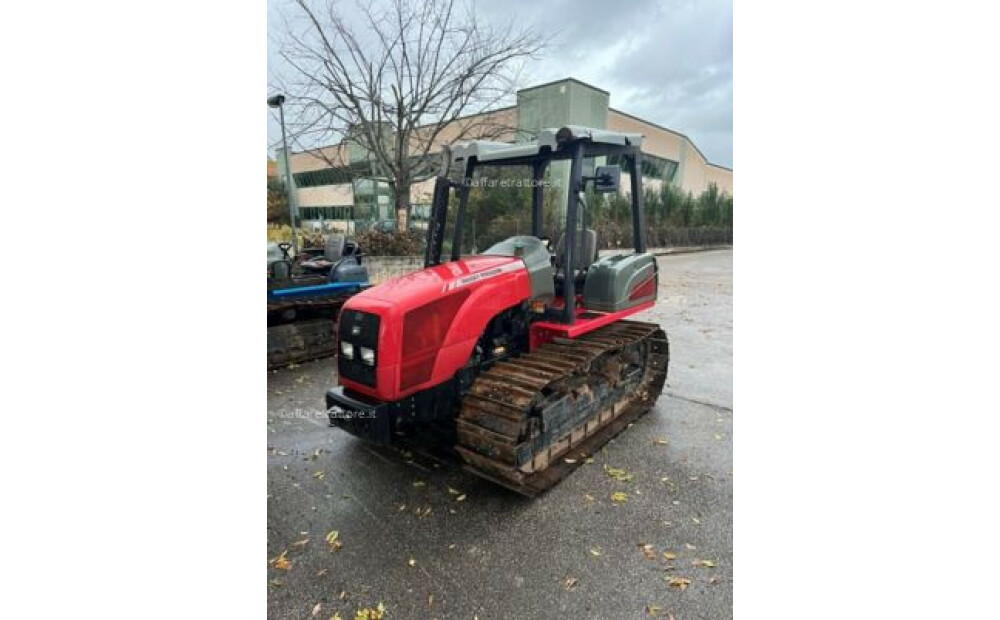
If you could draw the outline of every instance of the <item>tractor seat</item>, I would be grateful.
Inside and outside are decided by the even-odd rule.
[[[576,293],[582,293],[586,277],[586,272],[590,265],[596,261],[598,257],[597,233],[592,229],[586,228],[581,233],[582,237],[578,241],[573,260],[575,264],[573,271],[575,288]],[[555,293],[562,296],[564,280],[562,268],[565,261],[565,234],[563,234],[558,241],[556,249]]]

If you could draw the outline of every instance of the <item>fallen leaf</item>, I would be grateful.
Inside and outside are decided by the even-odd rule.
[[[700,525],[701,523],[701,522],[698,518],[694,517],[690,518],[692,519],[693,523],[697,524],[695,525]]]
[[[292,543],[291,544],[292,547],[301,547],[305,545],[309,542],[309,538],[305,538]]]
[[[273,580],[269,580],[268,584],[274,587],[281,587],[285,584],[283,582],[277,579],[271,579]]]
[[[461,491],[460,491],[449,486],[448,488],[448,492],[453,495],[462,495]]]
[[[668,440],[664,438],[659,438],[654,440],[654,444],[661,445],[666,445],[668,444]]]
[[[691,582],[690,579],[685,578],[681,577],[671,577],[668,581],[668,586],[678,588],[683,591],[689,586]]]
[[[454,549],[456,546],[456,544],[451,544],[447,546],[450,549]]]
[[[319,570],[316,577],[320,577],[328,573],[328,569],[324,569],[326,568]]]
[[[420,480],[416,481],[413,484],[414,487],[423,487],[427,484],[423,481],[418,481]]]
[[[456,497],[456,501],[460,502],[465,500],[467,495],[463,494]]]
[[[319,613],[322,607],[322,603],[317,603],[313,608],[311,612],[311,616],[314,617]]]
[[[409,566],[413,567],[416,566],[416,561],[414,558],[410,558],[408,561]]]
[[[430,607],[432,606],[434,601],[434,597],[433,594],[428,594],[428,607]]]
[[[313,475],[314,478],[322,480],[325,476],[325,472],[323,471],[316,471]]]
[[[589,501],[595,501],[595,497],[590,494],[585,494],[584,497]]]
[[[291,562],[286,558],[287,552],[288,550],[284,551],[277,557],[272,560],[271,563],[274,568],[278,570],[290,570],[291,566]]]
[[[602,551],[599,547],[595,547],[590,549],[590,552],[593,556],[598,557],[602,556]]]
[[[578,585],[579,579],[574,577],[566,577],[564,584],[565,589],[569,591],[574,589]]]
[[[616,504],[621,504],[626,502],[628,498],[627,494],[622,492],[617,492],[611,495],[612,501]]]
[[[315,460],[316,459],[318,458],[320,453],[320,449],[316,449],[311,456],[311,458]]]
[[[339,536],[339,531],[334,530],[327,533],[326,539],[332,550],[339,551],[342,547],[342,543],[338,540]]]
[[[714,568],[716,565],[710,560],[694,560],[691,564],[708,568]]]
[[[661,610],[660,606],[652,605],[647,605],[645,610],[648,615],[652,617],[658,617]]]
[[[594,461],[595,460],[591,457],[589,457],[584,460],[585,464],[592,464]]]
[[[656,559],[656,554],[654,549],[651,544],[641,544],[640,542],[639,546],[642,552],[647,559],[654,560]]]
[[[608,476],[609,476],[620,482],[628,482],[633,479],[633,475],[628,473],[626,470],[619,468],[612,468],[605,465],[604,470]]]
[[[677,558],[676,554],[668,551],[665,551],[661,553],[665,560],[673,560]]]
[[[685,543],[686,548],[689,550],[696,550],[697,548],[696,546],[689,543]]]
[[[724,438],[723,437],[721,434],[715,434],[715,438],[716,440],[720,440]]]
[[[329,618],[329,620],[342,620],[342,618],[339,613],[340,612],[335,612],[334,615]]]

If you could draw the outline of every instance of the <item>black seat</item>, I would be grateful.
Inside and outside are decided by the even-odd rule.
[[[586,277],[586,272],[590,265],[598,259],[597,232],[588,228],[580,232],[580,236],[577,242],[573,258],[574,266],[574,283],[576,293],[582,293]],[[563,294],[564,275],[563,268],[565,261],[565,234],[563,234],[558,241],[556,249],[556,260],[555,291],[558,296]]]

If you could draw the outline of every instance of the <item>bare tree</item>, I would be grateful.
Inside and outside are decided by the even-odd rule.
[[[386,179],[395,197],[397,230],[406,230],[411,186],[432,176],[440,159],[434,152],[446,127],[449,141],[494,137],[514,130],[484,112],[494,109],[514,93],[521,62],[536,55],[544,46],[543,38],[530,28],[516,27],[513,22],[493,26],[479,23],[471,6],[456,6],[455,0],[390,0],[346,8],[334,0],[295,0],[296,19],[287,20],[280,55],[288,66],[288,78],[278,78],[289,99],[287,108],[294,117],[292,125],[295,144],[340,142],[342,147],[310,151],[331,166],[345,166],[347,148],[357,148],[366,153],[374,176]]]

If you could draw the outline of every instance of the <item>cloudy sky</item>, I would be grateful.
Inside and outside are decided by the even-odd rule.
[[[732,167],[732,121],[733,99],[732,76],[732,0],[640,0],[618,4],[604,0],[474,0],[479,18],[486,22],[515,18],[551,38],[551,44],[540,59],[524,65],[521,86],[530,86],[571,76],[610,92],[610,106],[688,135],[712,163]],[[268,34],[277,35],[282,23],[277,17],[288,0],[268,0]],[[271,145],[281,137],[277,124],[269,117],[268,140]],[[269,72],[277,65],[276,49],[269,36],[268,53]]]

